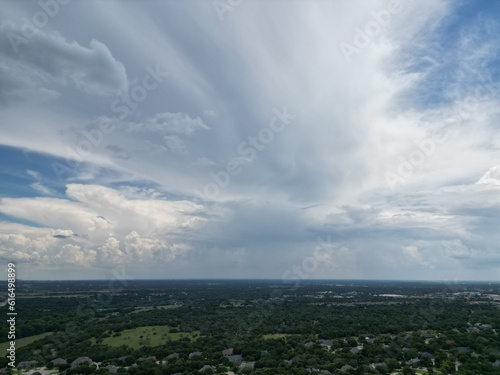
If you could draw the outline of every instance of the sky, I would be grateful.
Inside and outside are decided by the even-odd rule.
[[[4,265],[0,272],[6,278],[7,262],[15,263],[19,279],[103,279],[258,278],[292,280],[328,279],[500,280],[500,61],[500,2],[427,0],[421,1],[321,0],[109,1],[77,0],[5,1],[0,2],[0,257]]]

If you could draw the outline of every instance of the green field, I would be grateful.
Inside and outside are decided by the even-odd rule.
[[[420,369],[414,369],[417,375],[421,374],[422,375],[426,375],[430,373],[426,370]],[[434,369],[434,375],[442,375],[443,373],[441,371]],[[402,372],[401,372],[395,371],[397,372],[393,372],[389,375],[402,375]]]
[[[274,334],[265,334],[263,335],[263,339],[267,340],[268,339],[276,339],[285,338],[289,336],[293,336],[291,334],[287,334],[278,333]]]
[[[147,311],[151,311],[155,309],[161,310],[162,309],[174,309],[182,307],[182,304],[174,304],[172,305],[162,305],[154,307],[149,307],[135,308],[137,309],[131,312],[134,313],[139,313]]]
[[[126,345],[131,348],[138,349],[143,346],[158,346],[169,340],[178,340],[182,338],[187,337],[194,339],[198,337],[200,333],[199,331],[194,331],[189,333],[185,332],[178,332],[174,333],[170,332],[171,328],[167,326],[146,326],[122,331],[120,336],[105,338],[102,343],[103,344],[115,347]]]
[[[41,339],[51,334],[51,332],[47,333],[45,333],[28,337],[22,338],[15,340],[16,344],[16,348],[19,348],[30,344],[37,340]],[[10,346],[9,342],[2,342],[4,343],[0,343],[0,352],[5,353],[9,347]]]
[[[24,370],[20,370],[14,369],[12,372],[13,375],[21,375],[26,374],[26,371]],[[49,371],[49,374],[54,375],[60,374],[61,373],[57,370],[48,370],[45,368],[41,368],[41,370],[45,371]],[[34,371],[33,369],[30,371]],[[38,370],[40,370],[39,368]]]

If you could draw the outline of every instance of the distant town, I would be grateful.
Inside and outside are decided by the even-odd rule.
[[[2,358],[0,374],[46,375],[51,374],[123,374],[172,375],[217,374],[221,375],[252,374],[272,375],[347,374],[500,374],[500,284],[483,282],[424,282],[321,280],[286,283],[274,280],[185,280],[181,281],[135,280],[118,287],[106,281],[18,281],[16,305],[16,362],[14,368],[7,357]],[[9,352],[8,325],[2,325],[2,351]]]

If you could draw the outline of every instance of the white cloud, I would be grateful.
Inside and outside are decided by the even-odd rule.
[[[134,124],[130,125],[130,129],[133,131],[145,131],[186,135],[188,136],[199,130],[208,130],[209,128],[199,117],[191,118],[188,114],[179,112],[175,113],[165,112],[156,114],[154,117],[148,119],[142,123]]]
[[[9,63],[8,60],[0,65],[0,87],[3,87],[0,91],[0,105],[4,106],[14,103],[25,101],[37,103],[57,99],[60,95],[59,91],[49,88],[40,86],[39,79],[32,68],[28,68],[20,64]]]
[[[167,147],[171,152],[175,154],[182,155],[187,153],[186,148],[184,143],[179,137],[175,135],[170,135],[172,136],[165,136],[164,135],[163,140]]]
[[[56,246],[57,240],[49,235],[40,233],[37,235],[32,236],[18,233],[12,233],[8,234],[0,234],[0,257],[6,260],[12,257],[16,260],[28,261],[35,264],[39,264],[41,262],[49,262],[50,258],[50,249]]]
[[[447,241],[443,243],[442,244],[445,250],[445,254],[450,257],[458,259],[465,259],[470,258],[472,253],[470,249],[461,242],[463,241],[458,240],[454,240],[452,241]]]
[[[124,242],[125,252],[136,261],[148,263],[152,262],[171,263],[177,256],[181,254],[184,246],[180,244],[173,246],[165,241],[154,238],[141,237],[137,232],[133,231],[124,237]]]
[[[500,166],[496,166],[492,167],[481,177],[477,183],[477,184],[492,185],[496,186],[500,185]]]
[[[420,253],[419,252],[417,247],[413,246],[406,246],[402,248],[402,251],[412,259],[420,263],[421,262],[422,262]]]
[[[128,81],[124,65],[113,57],[107,46],[96,40],[91,40],[88,47],[81,46],[77,41],[69,41],[57,32],[47,32],[39,29],[35,37],[28,39],[16,48],[10,42],[14,35],[23,37],[22,30],[13,24],[3,23],[0,25],[1,45],[0,51],[3,56],[4,77],[15,65],[21,74],[17,75],[20,87],[33,87],[35,82],[42,87],[47,82],[65,85],[69,82],[79,89],[93,95],[116,95],[126,90],[128,86]],[[12,87],[11,91],[15,91],[16,87]]]
[[[45,186],[41,183],[39,182],[34,183],[30,184],[30,188],[31,187],[35,190],[44,195],[55,195],[55,192],[51,189]]]
[[[96,251],[91,249],[82,249],[81,246],[72,244],[66,244],[62,246],[62,248],[54,257],[54,261],[60,265],[68,264],[72,265],[83,266],[91,266],[95,262],[96,258]]]
[[[133,199],[128,197],[121,191],[101,186],[93,185],[69,184],[67,187],[67,195],[95,213],[104,217],[114,225],[118,225],[131,231],[136,229],[142,233],[150,233],[161,230],[166,232],[170,231],[175,232],[188,225],[194,226],[198,223],[201,224],[203,220],[196,215],[201,212],[202,206],[189,201],[180,200],[174,201],[155,199]],[[126,222],[122,219],[126,217]]]
[[[43,179],[40,173],[32,170],[27,170],[26,173],[29,176],[35,179],[37,182],[30,184],[30,187],[42,194],[45,195],[52,196],[56,195],[56,192],[52,189],[48,187],[43,184]]]
[[[61,229],[57,229],[53,231],[53,237],[58,238],[70,238],[74,236],[74,232],[70,229],[65,230]]]
[[[32,170],[28,170],[27,169],[26,174],[29,176],[35,179],[36,180],[41,180],[42,178],[40,173]]]
[[[67,188],[67,199],[45,198],[3,198],[0,202],[0,212],[21,219],[33,220],[44,227],[32,228],[21,225],[8,225],[0,235],[0,246],[3,250],[1,256],[6,258],[10,253],[17,259],[48,265],[58,265],[69,264],[83,266],[93,265],[103,267],[142,262],[152,264],[170,263],[189,250],[193,230],[202,226],[204,219],[197,215],[202,207],[189,201],[170,201],[159,198],[158,193],[151,189],[125,188],[121,191],[101,186],[70,184]]]
[[[206,157],[202,157],[192,162],[193,165],[202,166],[212,166],[216,165],[216,163]]]
[[[398,277],[436,277],[438,269],[453,277],[456,266],[468,276],[479,269],[494,273],[498,237],[494,221],[500,211],[498,153],[500,149],[498,91],[491,65],[497,55],[497,20],[485,15],[462,22],[455,12],[458,5],[448,1],[405,2],[403,7],[370,43],[346,61],[338,45],[354,40],[357,30],[373,19],[373,12],[387,8],[386,1],[355,2],[249,2],[221,23],[210,2],[187,2],[174,8],[167,2],[154,7],[112,2],[91,2],[87,7],[65,8],[65,15],[42,31],[14,54],[7,38],[1,39],[0,96],[6,110],[0,114],[3,144],[65,157],[87,139],[81,130],[96,130],[101,119],[108,119],[115,128],[84,156],[63,197],[49,190],[45,175],[29,169],[33,190],[50,197],[0,199],[0,213],[38,223],[43,229],[9,225],[0,232],[7,250],[23,261],[84,265],[181,264],[192,274],[216,275],[220,267],[233,275],[280,277],[289,265],[298,264],[309,254],[311,240],[316,234],[338,236],[339,247],[333,256],[322,258],[321,276],[386,276],[385,269]],[[214,181],[214,173],[223,173],[232,157],[240,157],[239,146],[269,124],[276,110],[285,107],[297,117],[268,143],[255,150],[256,157],[229,179],[216,198],[199,203],[193,192]],[[133,84],[141,84],[145,66],[154,66],[160,61],[172,75],[140,102],[127,120],[118,120],[101,94],[115,95]],[[74,30],[74,23],[94,19],[92,29]],[[450,22],[457,22],[457,34],[443,35]],[[390,187],[385,176],[392,172],[399,182]],[[19,30],[3,23],[1,34]],[[111,16],[116,20],[111,31],[106,23]],[[180,26],[196,24],[196,29]]]
[[[100,259],[103,263],[108,264],[119,265],[125,263],[127,259],[126,257],[127,255],[121,250],[120,245],[120,241],[113,237],[109,237],[103,245],[99,247],[98,253]]]
[[[99,229],[103,229],[106,224],[96,221],[97,213],[81,204],[64,199],[52,198],[2,198],[0,201],[0,212],[15,217],[33,221],[54,228],[70,228],[79,233],[85,233]]]
[[[401,250],[405,254],[407,258],[410,262],[410,267],[413,265],[418,265],[420,269],[421,267],[434,269],[439,262],[437,261],[435,257],[431,257],[425,252],[420,249],[417,246],[411,245],[407,246],[402,246]],[[443,269],[442,265],[440,265]]]

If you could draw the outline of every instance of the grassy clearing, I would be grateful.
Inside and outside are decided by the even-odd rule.
[[[48,332],[50,333],[45,333],[28,337],[22,338],[15,340],[16,344],[16,349],[30,344],[37,340],[41,339],[51,334],[53,332]],[[6,353],[8,348],[10,347],[10,346],[9,342],[2,342],[4,343],[0,343],[0,349],[1,353]]]
[[[416,374],[419,374],[426,375],[430,373],[427,370],[423,369],[415,369]],[[397,372],[393,372],[389,375],[402,375],[402,371],[395,371]],[[442,375],[442,372],[438,370],[434,369],[434,374],[437,375]]]
[[[32,295],[20,296],[16,296],[16,298],[21,299],[48,299],[67,298],[86,298],[89,296],[87,295],[80,294],[77,294],[73,295]]]
[[[14,375],[23,375],[28,373],[31,374],[32,372],[39,371],[44,371],[41,373],[47,373],[47,370],[50,375],[56,375],[60,374],[58,370],[49,370],[44,367],[42,368],[36,368],[29,370],[31,372],[26,372],[26,370],[20,370],[14,369],[12,373]]]
[[[227,303],[225,304],[223,303],[218,306],[221,308],[226,308],[235,307],[239,308],[244,307],[248,307],[248,305],[246,305],[242,302],[233,301],[235,302],[230,302],[228,305]]]
[[[157,306],[156,309],[160,309],[158,310],[165,309],[174,309],[179,308],[183,305],[181,304],[175,304],[173,305],[165,305]],[[143,307],[141,308],[135,308],[137,309],[131,312],[134,313],[139,313],[147,311],[151,311],[155,309],[156,308],[154,307]]]
[[[267,334],[263,335],[263,339],[267,340],[268,339],[276,339],[285,338],[289,336],[293,336],[290,334],[285,334],[278,333],[274,334]]]
[[[105,338],[102,343],[114,347],[118,347],[124,345],[136,349],[138,349],[143,346],[150,346],[152,347],[161,345],[169,340],[178,340],[182,338],[188,337],[195,340],[200,334],[199,330],[188,333],[184,332],[170,332],[171,328],[167,326],[146,326],[122,331],[120,336]]]
[[[417,374],[420,374],[425,375],[429,374],[428,370],[426,369],[417,369],[415,370]],[[437,375],[442,375],[442,372],[436,369],[432,369],[434,370],[434,374]]]

